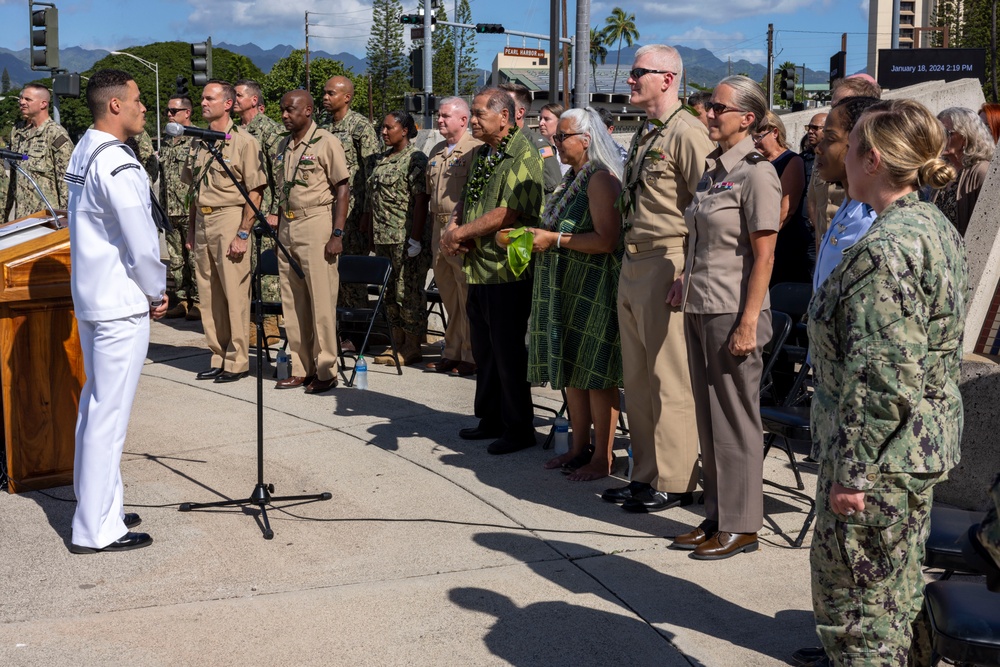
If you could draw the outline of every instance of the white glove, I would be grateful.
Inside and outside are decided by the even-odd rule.
[[[407,242],[407,250],[406,250],[408,257],[413,258],[420,254],[422,250],[422,243],[411,238]]]

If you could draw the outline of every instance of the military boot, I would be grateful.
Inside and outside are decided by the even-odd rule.
[[[392,352],[391,346],[381,354],[372,359],[373,363],[394,366],[395,364],[395,357]],[[392,327],[391,335],[397,351],[401,349],[405,342],[406,335],[402,328],[396,327]],[[402,363],[402,356],[399,361]]]

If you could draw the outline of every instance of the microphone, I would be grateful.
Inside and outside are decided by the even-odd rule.
[[[20,153],[6,149],[0,149],[0,159],[9,160],[20,161],[24,161],[29,159],[29,155]]]
[[[171,122],[166,125],[164,133],[172,137],[177,137],[182,135],[195,137],[207,141],[212,141],[229,140],[231,136],[223,132],[200,128],[192,126],[185,126],[175,122]]]

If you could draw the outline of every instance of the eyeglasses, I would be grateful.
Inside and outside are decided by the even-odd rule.
[[[824,126],[817,125],[811,124],[809,124],[805,126],[806,130],[809,131],[818,132],[824,130]]]
[[[632,79],[637,81],[644,76],[651,73],[660,74],[669,74],[676,76],[676,72],[661,70],[656,70],[644,68],[634,68],[630,70],[629,75]]]
[[[707,112],[711,111],[716,117],[727,112],[731,112],[748,113],[744,110],[733,107],[729,107],[721,103],[712,103],[705,106]]]
[[[172,108],[168,107],[166,110],[168,115],[172,115],[183,111],[189,111],[188,109],[184,108]]]
[[[587,133],[580,132],[574,133],[559,132],[552,135],[552,138],[557,142],[561,143],[565,141],[569,137],[582,135]]]

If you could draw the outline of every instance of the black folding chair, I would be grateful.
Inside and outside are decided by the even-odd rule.
[[[278,262],[275,249],[271,248],[261,252],[260,259],[255,274],[251,280],[251,312],[254,324],[257,320],[258,306],[264,317],[271,316],[280,316],[284,314],[281,302],[264,301],[257,296],[257,274],[264,276],[278,276]],[[263,347],[268,363],[272,361],[271,356],[270,341],[274,336],[269,337],[264,333]],[[279,335],[278,340],[282,342],[280,350],[286,351],[288,343],[284,328],[279,326]],[[256,339],[250,343],[256,346]]]
[[[808,347],[806,317],[812,294],[812,285],[808,283],[779,283],[770,288],[769,295],[772,310],[784,313],[791,318],[792,329],[777,358],[773,370],[772,383],[767,392],[765,402],[774,405],[782,405],[796,378],[795,368],[806,362]]]
[[[442,331],[428,329],[428,333],[437,334],[443,337],[447,328],[447,315],[445,310],[440,292],[436,284],[436,280],[432,278],[430,284],[424,289],[427,306],[427,315],[437,314],[442,322]]]
[[[347,386],[352,386],[357,372],[354,367],[348,380],[345,369],[345,359],[348,354],[355,359],[367,351],[367,347],[377,320],[384,326],[384,330],[393,354],[398,376],[402,374],[384,302],[385,293],[392,275],[391,261],[385,257],[342,255],[339,260],[338,269],[341,285],[354,284],[364,285],[375,292],[376,300],[374,306],[361,308],[337,307],[338,333],[345,328],[364,330],[364,338],[356,353],[345,353],[338,340],[341,371]]]
[[[793,542],[794,547],[801,547],[805,536],[815,516],[815,501],[813,497],[802,492],[805,488],[799,469],[790,445],[791,440],[811,440],[809,425],[809,407],[795,404],[802,395],[801,388],[810,369],[804,358],[801,367],[794,380],[791,389],[780,406],[760,406],[760,412],[764,430],[767,434],[764,443],[765,457],[777,438],[781,438],[782,448],[787,455],[796,481],[795,489],[764,479],[764,483],[803,499],[809,506],[806,518],[798,536]],[[791,317],[785,313],[772,309],[772,321],[774,333],[765,350],[770,346],[770,354],[765,364],[762,380],[762,392],[766,386],[773,387],[773,372],[778,360],[786,357],[786,344],[794,329]]]

